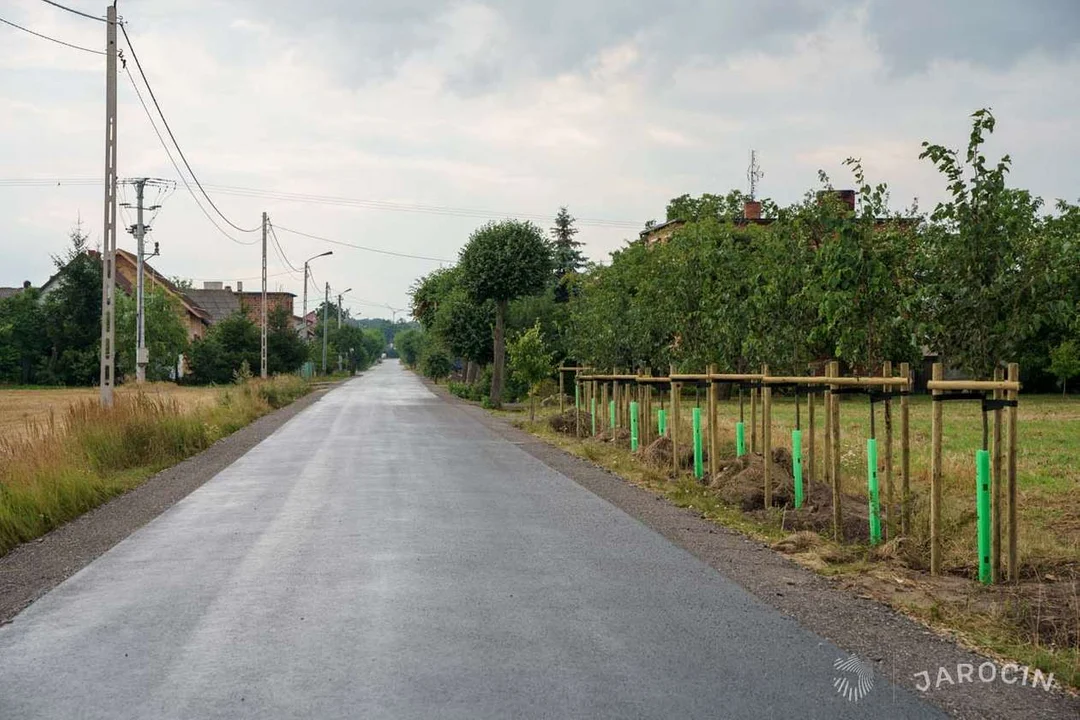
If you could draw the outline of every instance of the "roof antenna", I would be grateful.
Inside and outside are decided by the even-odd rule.
[[[749,183],[749,199],[752,201],[756,200],[757,183],[764,177],[764,173],[757,163],[756,151],[751,148],[750,155],[750,163],[747,172],[747,176]]]

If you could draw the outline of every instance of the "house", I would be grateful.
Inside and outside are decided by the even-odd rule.
[[[23,283],[22,287],[0,287],[0,301],[14,296],[25,289],[31,288],[31,284],[28,280]]]
[[[686,225],[688,221],[681,219],[673,219],[647,228],[639,233],[639,239],[646,245],[650,245],[667,242],[678,229]],[[743,216],[733,219],[733,223],[740,226],[751,225],[768,225],[774,222],[774,218],[761,218],[762,207],[760,202],[753,200],[745,200]]]
[[[206,281],[201,289],[192,289],[185,292],[189,298],[209,313],[215,323],[241,310],[253,322],[261,322],[262,302],[262,291],[244,291],[242,281],[237,281],[235,292],[230,285],[224,285],[222,281]],[[277,308],[282,307],[293,317],[295,293],[280,291],[267,291],[266,296],[268,314]]]

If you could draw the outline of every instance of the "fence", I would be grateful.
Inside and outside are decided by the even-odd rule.
[[[841,396],[852,394],[868,396],[871,427],[867,441],[867,505],[870,543],[877,544],[888,538],[910,535],[912,521],[910,403],[914,380],[908,363],[900,363],[896,375],[890,362],[883,363],[880,376],[841,376],[838,362],[828,362],[824,375],[773,376],[765,365],[759,373],[724,374],[709,366],[705,373],[678,373],[673,366],[665,378],[648,373],[587,373],[588,367],[560,367],[560,392],[565,372],[573,372],[577,437],[630,428],[632,451],[665,435],[671,442],[672,470],[677,475],[684,470],[682,445],[693,447],[693,474],[700,479],[716,473],[720,462],[719,388],[725,385],[738,389],[739,419],[735,426],[736,457],[746,455],[745,396],[749,396],[750,433],[749,453],[764,458],[764,507],[773,506],[772,449],[773,392],[782,389],[794,391],[795,419],[790,442],[795,509],[801,507],[809,486],[817,481],[818,456],[817,395],[825,414],[821,435],[824,478],[832,493],[832,532],[835,540],[843,540],[843,495],[841,491]],[[976,502],[980,581],[989,583],[1001,578],[1002,510],[1003,473],[1008,527],[1007,544],[1008,578],[1019,579],[1016,472],[1018,365],[1009,364],[1007,380],[999,369],[994,380],[943,380],[943,367],[937,362],[927,388],[933,395],[930,488],[930,573],[941,574],[942,426],[944,402],[955,400],[978,400],[983,404],[983,444],[976,454]],[[690,438],[682,438],[683,397],[690,386],[695,389]],[[899,467],[895,467],[894,404],[899,401]],[[885,437],[879,448],[876,418],[880,404]],[[589,427],[581,427],[582,406],[588,409]],[[706,395],[704,434],[701,412],[701,391]],[[1008,434],[1003,441],[1003,412],[1008,411]],[[804,434],[801,407],[805,396],[807,426]],[[990,451],[989,413],[993,413],[992,455]]]

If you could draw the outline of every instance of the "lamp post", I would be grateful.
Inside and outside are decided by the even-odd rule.
[[[326,252],[313,255],[304,261],[304,341],[308,341],[307,308],[308,263],[317,258],[325,257],[334,254],[334,250],[327,250]]]
[[[342,299],[344,295],[352,290],[351,287],[337,294],[337,298],[338,302],[338,311],[337,326],[339,330],[342,322]]]

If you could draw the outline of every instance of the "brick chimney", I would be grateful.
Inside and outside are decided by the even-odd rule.
[[[856,207],[856,190],[846,189],[845,190],[819,191],[817,195],[819,203],[823,201],[825,197],[830,196],[836,197],[847,210],[854,212]]]
[[[749,199],[744,202],[744,218],[747,220],[760,220],[762,207],[759,201]]]
[[[238,280],[236,284],[238,294],[243,292],[243,282]]]

